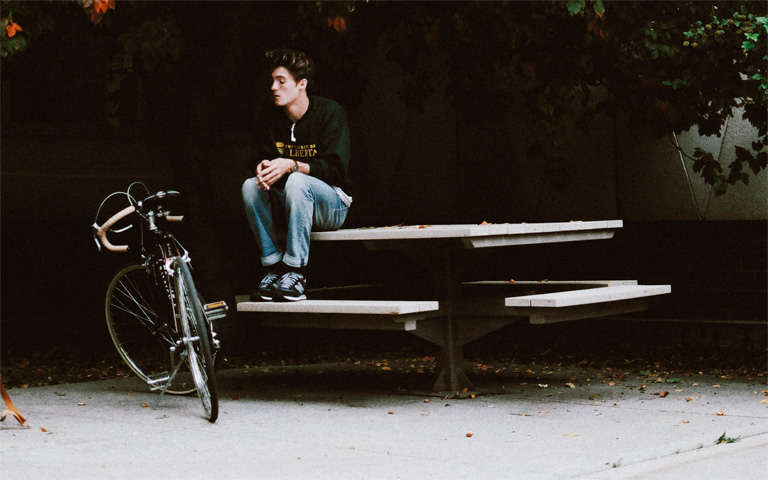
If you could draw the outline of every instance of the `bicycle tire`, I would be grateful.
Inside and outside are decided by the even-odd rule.
[[[188,263],[180,257],[176,257],[171,265],[174,272],[175,291],[176,295],[175,302],[184,334],[183,342],[186,347],[188,364],[199,396],[208,420],[212,423],[216,421],[218,414],[218,397],[213,358],[210,347],[211,342],[207,320],[203,312],[202,305],[191,275]]]
[[[151,266],[146,266],[140,263],[134,263],[123,268],[114,276],[107,290],[105,310],[106,320],[110,335],[119,354],[128,367],[140,378],[149,384],[152,377],[163,376],[163,372],[172,373],[171,350],[178,336],[169,331],[174,324],[173,315],[168,293],[165,286],[159,284]],[[189,394],[197,391],[191,373],[185,363],[177,373],[166,392],[179,395]]]

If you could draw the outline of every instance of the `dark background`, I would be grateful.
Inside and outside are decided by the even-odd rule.
[[[0,214],[0,337],[3,363],[51,351],[50,363],[74,354],[103,358],[113,353],[102,312],[108,281],[128,256],[97,251],[90,228],[102,199],[134,181],[144,181],[151,190],[177,189],[185,193],[188,222],[178,236],[192,252],[196,281],[208,299],[226,299],[234,309],[234,295],[250,292],[258,278],[253,240],[239,202],[239,186],[248,174],[245,167],[253,118],[263,102],[263,50],[288,43],[305,48],[321,66],[316,91],[336,99],[349,110],[352,133],[371,128],[365,110],[360,114],[367,78],[377,71],[331,61],[342,47],[358,52],[374,47],[363,42],[353,48],[328,29],[307,36],[273,5],[238,17],[207,15],[205,2],[186,2],[187,14],[179,18],[184,30],[203,29],[211,34],[197,36],[180,59],[181,74],[159,71],[141,77],[124,73],[116,93],[92,88],[109,77],[110,55],[90,44],[87,19],[75,17],[60,21],[59,36],[41,36],[24,53],[2,63],[2,146]],[[586,358],[610,344],[640,351],[661,347],[741,352],[738,362],[765,367],[766,317],[766,221],[649,221],[628,220],[612,240],[578,244],[518,247],[476,255],[465,280],[634,279],[647,284],[671,284],[673,294],[654,300],[652,310],[623,318],[538,327],[516,324],[497,335],[468,345],[468,356],[554,349]],[[404,166],[394,155],[386,177],[377,174],[383,166],[371,163],[373,145],[354,142],[355,204],[346,227],[405,224],[547,221],[569,221],[580,213],[578,197],[570,197],[538,213],[507,208],[513,192],[506,186],[516,167],[496,165],[464,185],[458,164],[436,162],[428,169],[395,183]],[[405,349],[428,353],[433,347],[407,334],[358,332],[328,333],[254,329],[247,317],[232,315],[225,329],[224,346],[230,354],[314,360],[320,356]],[[420,266],[391,252],[369,252],[356,245],[313,245],[309,287],[378,282],[419,274]],[[506,148],[502,139],[499,144],[462,152],[463,160]],[[117,94],[121,108],[105,114],[105,106]],[[242,34],[256,27],[271,30],[260,35]],[[100,221],[124,205],[114,205]],[[615,197],[611,209],[621,218]],[[555,189],[564,178],[550,179]],[[386,121],[377,126],[385,136]]]

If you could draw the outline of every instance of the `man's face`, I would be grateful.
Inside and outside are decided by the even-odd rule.
[[[276,106],[284,107],[289,106],[295,102],[306,88],[307,80],[303,79],[298,82],[295,81],[289,71],[284,67],[279,67],[272,72],[272,84],[271,88],[274,100]]]

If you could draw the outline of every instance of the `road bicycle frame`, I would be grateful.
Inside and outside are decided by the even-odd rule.
[[[153,407],[157,406],[164,393],[189,393],[169,390],[182,366],[189,364],[191,374],[210,421],[214,422],[219,410],[213,368],[214,357],[220,346],[214,327],[216,321],[226,316],[228,308],[225,302],[204,303],[194,286],[191,275],[189,253],[169,231],[168,222],[179,222],[184,217],[172,215],[168,207],[176,202],[180,194],[174,191],[159,192],[137,202],[128,188],[126,192],[130,205],[113,216],[102,225],[93,224],[94,239],[110,251],[125,252],[130,250],[129,245],[113,245],[107,238],[107,232],[124,232],[134,225],[117,230],[111,228],[118,222],[136,212],[140,220],[139,263],[118,272],[108,288],[106,311],[108,325],[116,348],[131,369],[148,384],[151,390],[161,392]],[[144,351],[158,353],[158,348],[166,348],[170,361],[167,370],[156,373],[140,359]],[[151,343],[155,347],[144,347],[145,342]]]

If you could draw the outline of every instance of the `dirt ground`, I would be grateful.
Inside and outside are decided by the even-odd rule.
[[[560,367],[579,367],[631,373],[645,372],[684,376],[698,373],[765,377],[768,372],[767,326],[743,325],[674,324],[655,322],[622,322],[595,320],[542,327],[515,325],[464,346],[466,365],[474,375],[519,371],[523,373]],[[218,361],[219,368],[250,368],[335,362],[359,363],[416,374],[430,375],[434,373],[436,347],[404,332],[381,332],[263,329],[240,324],[222,328],[222,347]],[[105,328],[89,328],[89,336],[71,328],[39,329],[32,322],[23,325],[11,323],[2,327],[2,381],[8,389],[107,379],[132,375],[115,350]]]

